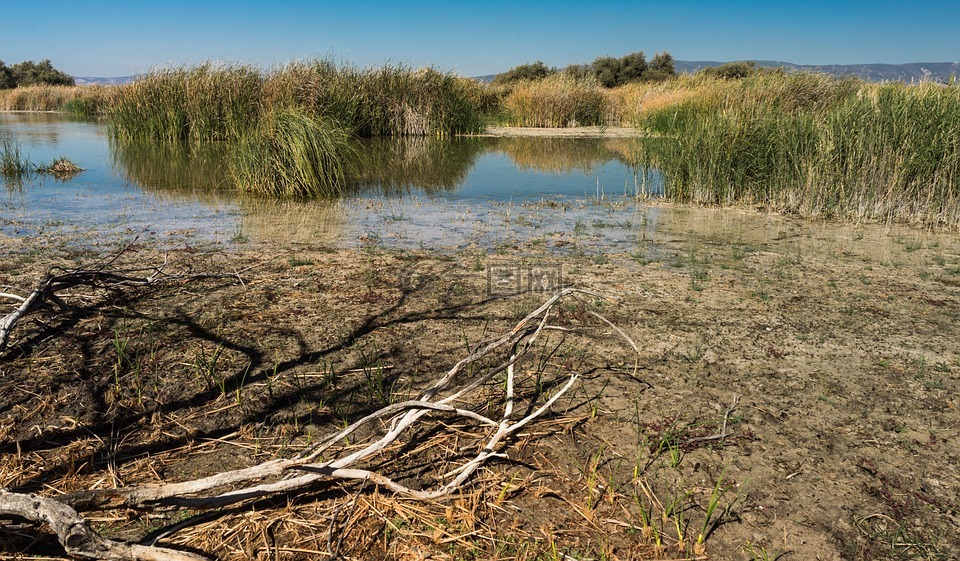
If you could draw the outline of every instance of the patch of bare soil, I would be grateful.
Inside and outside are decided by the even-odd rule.
[[[106,537],[172,547],[223,559],[561,559],[955,559],[960,547],[960,333],[960,257],[936,247],[904,245],[900,258],[878,259],[854,241],[837,253],[811,252],[804,236],[785,236],[759,244],[675,240],[651,255],[556,255],[549,244],[488,254],[479,251],[455,255],[300,245],[223,251],[132,247],[116,266],[158,266],[177,273],[227,273],[221,277],[107,291],[78,287],[62,294],[63,310],[54,305],[19,322],[0,360],[0,488],[55,497],[78,491],[188,480],[295,454],[375,408],[410,397],[489,337],[507,332],[560,284],[607,293],[612,299],[585,297],[559,305],[550,321],[565,329],[538,340],[531,358],[519,364],[518,399],[536,408],[574,372],[583,374],[570,392],[506,443],[506,457],[492,459],[448,499],[424,501],[400,496],[370,482],[328,482],[294,494],[267,496],[212,510],[164,506],[82,513]],[[366,466],[409,487],[432,488],[456,458],[476,453],[477,425],[440,416]],[[1,239],[0,292],[26,296],[50,267],[88,264],[97,256]],[[64,555],[49,530],[8,517],[0,541],[3,555]],[[485,385],[486,399],[459,406],[490,416],[503,404],[502,376]],[[589,312],[598,312],[637,343],[639,355],[616,332]],[[3,315],[17,303],[7,298]]]

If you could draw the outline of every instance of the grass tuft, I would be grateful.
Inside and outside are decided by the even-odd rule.
[[[260,129],[240,143],[232,159],[232,171],[240,191],[257,194],[281,197],[327,197],[341,194],[345,185],[345,162],[353,157],[348,132],[333,121],[308,116],[296,111],[284,110],[268,116]]]

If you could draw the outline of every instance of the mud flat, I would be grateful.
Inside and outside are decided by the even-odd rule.
[[[861,559],[952,558],[960,548],[960,332],[960,255],[955,237],[877,227],[823,225],[777,218],[765,229],[743,227],[735,211],[679,211],[668,234],[629,252],[569,251],[578,240],[555,236],[494,251],[387,250],[375,245],[346,249],[311,243],[246,243],[225,248],[143,244],[128,248],[111,266],[122,271],[165,264],[168,273],[224,273],[219,278],[107,291],[80,287],[61,295],[68,308],[43,310],[18,325],[0,362],[0,488],[47,495],[191,479],[294,454],[351,420],[382,405],[407,398],[490,336],[507,331],[562,284],[600,292],[611,298],[581,297],[559,306],[552,321],[579,334],[551,333],[517,370],[531,375],[518,391],[530,404],[542,403],[574,371],[583,373],[576,386],[539,419],[506,443],[506,458],[492,460],[449,499],[430,502],[404,498],[369,483],[330,483],[293,496],[270,497],[204,514],[190,509],[112,510],[84,513],[104,535],[134,542],[159,537],[158,544],[227,559],[307,559],[335,552],[345,558],[548,558]],[[409,486],[429,488],[442,476],[435,469],[468,447],[474,426],[442,418],[368,466]],[[106,252],[8,237],[0,240],[0,292],[25,294],[51,266],[88,266]],[[32,526],[7,526],[0,547],[4,554],[63,555],[53,537]],[[499,402],[500,382],[488,385],[489,402],[459,404],[486,415]],[[590,310],[601,314],[638,344],[636,353]]]

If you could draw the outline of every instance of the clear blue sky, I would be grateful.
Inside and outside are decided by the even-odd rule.
[[[943,62],[960,60],[960,1],[791,1],[787,0],[698,2],[690,0],[629,1],[414,1],[350,1],[140,0],[106,1],[1,0],[0,5],[0,57],[6,64],[49,58],[57,68],[75,76],[122,76],[169,64],[191,64],[209,60],[249,63],[266,68],[295,59],[329,57],[361,66],[392,62],[450,70],[469,76],[492,74],[537,59],[554,66],[593,61],[597,56],[668,50],[679,60],[776,60],[804,64]]]

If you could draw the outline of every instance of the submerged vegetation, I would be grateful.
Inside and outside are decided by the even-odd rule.
[[[27,176],[33,174],[48,174],[62,181],[71,177],[84,170],[65,157],[60,157],[47,164],[35,164],[23,153],[19,143],[14,141],[4,140],[0,142],[0,173],[6,182],[17,184]]]

